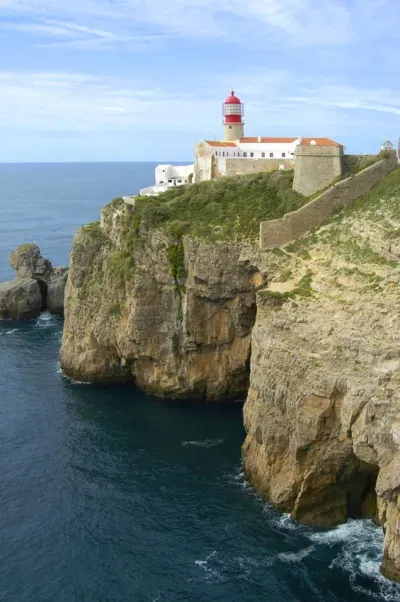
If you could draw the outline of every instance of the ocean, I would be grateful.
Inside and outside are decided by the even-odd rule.
[[[7,602],[157,602],[261,602],[400,601],[400,586],[388,582],[379,572],[383,534],[370,521],[351,521],[334,529],[323,531],[302,527],[276,511],[244,481],[239,450],[244,439],[241,406],[161,401],[147,396],[134,386],[104,387],[74,383],[62,376],[58,361],[63,319],[44,314],[36,321],[0,324],[0,600]],[[115,196],[132,193],[153,182],[154,164],[147,163],[119,164],[0,164],[0,280],[14,277],[8,265],[8,253],[22,242],[36,242],[54,265],[67,264],[73,234],[79,225],[98,219],[101,207]]]

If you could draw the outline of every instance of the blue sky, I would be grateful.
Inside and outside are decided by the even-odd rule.
[[[247,135],[328,136],[345,144],[348,152],[375,152],[386,138],[396,141],[400,133],[400,4],[395,0],[0,0],[0,161],[73,161],[192,160],[194,143],[200,138],[221,138],[221,104],[232,86],[244,104]]]

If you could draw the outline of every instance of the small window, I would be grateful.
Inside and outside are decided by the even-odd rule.
[[[286,157],[286,153],[282,153],[282,156],[283,158]]]
[[[250,155],[250,157],[254,157],[254,152],[251,152]]]
[[[229,129],[232,129],[232,126],[229,126]]]
[[[270,158],[273,158],[274,157],[274,153],[269,153]]]
[[[178,183],[182,183],[182,180],[180,179],[178,179]]]
[[[165,182],[162,180],[161,179],[160,184],[163,184]]]
[[[262,158],[265,158],[265,152],[262,153]]]
[[[243,155],[243,157],[247,157],[247,152],[244,152]]]
[[[172,183],[172,179],[170,179],[169,178],[168,183]]]

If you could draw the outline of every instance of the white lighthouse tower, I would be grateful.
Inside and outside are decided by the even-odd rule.
[[[244,107],[239,98],[235,96],[233,89],[230,95],[223,104],[223,109],[224,141],[239,141],[244,135],[244,123],[243,119],[244,113]]]

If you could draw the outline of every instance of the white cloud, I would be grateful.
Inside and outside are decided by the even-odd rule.
[[[298,44],[307,45],[339,45],[350,38],[350,14],[344,0],[269,0],[218,0],[168,0],[154,0],[150,1],[132,0],[3,0],[0,9],[9,18],[25,17],[45,20],[44,26],[50,25],[46,20],[53,19],[57,22],[52,25],[66,30],[70,29],[82,34],[84,39],[86,35],[98,37],[113,37],[117,40],[127,35],[138,35],[149,27],[157,32],[182,37],[215,37],[222,40],[230,40],[247,46],[261,41],[264,45],[271,34],[277,42],[286,45]],[[107,23],[107,32],[98,28],[99,23]],[[39,33],[38,25],[30,32]],[[57,30],[54,35],[62,35]]]
[[[376,112],[390,113],[394,115],[400,115],[400,100],[399,93],[394,90],[374,88],[356,88],[349,86],[326,86],[303,95],[286,97],[286,100],[296,103],[303,103],[316,106],[335,107],[348,110],[364,110]]]

